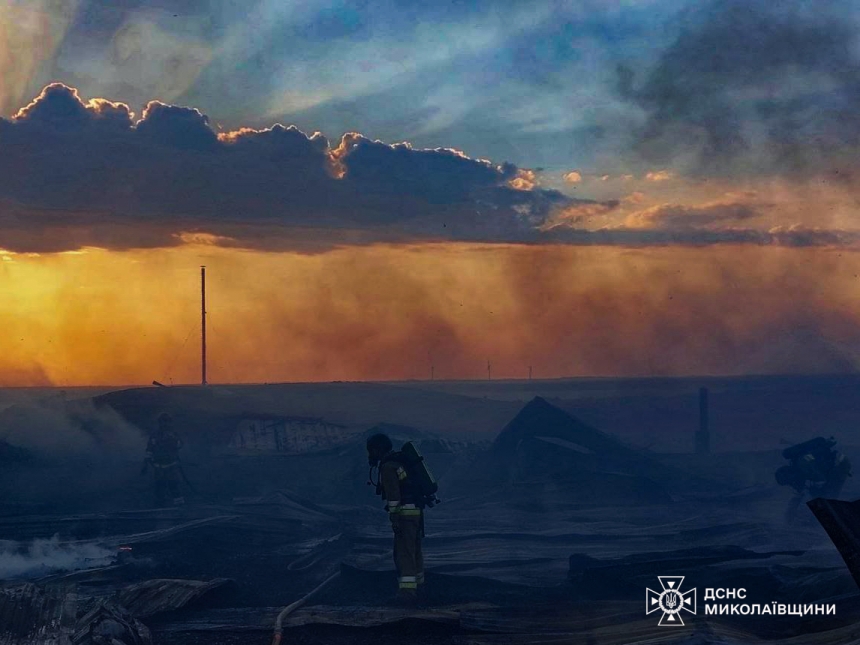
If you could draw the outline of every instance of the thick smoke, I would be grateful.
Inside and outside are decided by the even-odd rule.
[[[81,457],[119,459],[138,459],[143,453],[145,442],[143,434],[110,408],[96,408],[90,399],[67,402],[62,394],[56,394],[40,401],[22,403],[7,409],[0,414],[0,439],[31,454],[52,458],[75,459]]]
[[[319,255],[271,254],[199,247],[124,254],[99,253],[34,258],[15,271],[25,282],[30,270],[64,277],[47,300],[7,305],[24,326],[36,327],[44,311],[52,312],[51,327],[43,333],[63,339],[62,352],[41,355],[42,367],[53,381],[68,383],[193,383],[199,381],[199,263],[207,264],[209,368],[212,382],[322,381],[429,377],[431,356],[438,378],[486,378],[486,360],[491,357],[494,377],[523,377],[531,364],[540,376],[733,374],[773,372],[844,372],[856,365],[857,329],[856,275],[860,272],[857,255],[830,249],[734,246],[695,248],[443,245],[350,248]],[[46,342],[33,330],[24,339],[8,340],[5,361],[25,365]],[[82,276],[110,275],[110,280],[91,280],[88,300],[74,298]],[[158,312],[139,293],[159,293]],[[803,230],[783,232],[803,238]]]
[[[621,93],[646,111],[646,122],[638,133],[637,150],[652,163],[672,163],[694,173],[742,175],[769,173],[801,173],[847,163],[860,140],[860,117],[856,109],[860,93],[860,65],[856,5],[839,1],[809,3],[796,0],[774,3],[763,0],[718,0],[686,10],[679,18],[679,36],[661,55],[655,67],[640,79],[628,68],[621,67],[618,78]]]

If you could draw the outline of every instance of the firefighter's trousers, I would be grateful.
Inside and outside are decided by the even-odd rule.
[[[422,510],[411,505],[403,505],[395,512],[389,513],[394,534],[394,560],[397,571],[399,587],[402,590],[416,590],[424,581],[424,567],[422,546],[423,528],[423,517]]]
[[[180,491],[180,474],[178,461],[165,464],[153,463],[154,470],[155,492],[158,505],[164,505],[171,502],[175,505],[179,505],[183,504],[185,500]]]

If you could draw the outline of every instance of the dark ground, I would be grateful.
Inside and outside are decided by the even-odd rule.
[[[837,550],[805,505],[789,525],[783,516],[791,494],[772,482],[786,444],[819,435],[834,435],[847,455],[860,467],[860,379],[855,377],[763,377],[742,379],[612,380],[244,386],[126,390],[97,397],[14,392],[14,401],[0,413],[0,433],[14,450],[1,453],[0,573],[8,590],[26,580],[75,590],[79,605],[110,598],[132,585],[155,579],[230,580],[181,605],[165,590],[160,611],[139,619],[153,630],[154,643],[269,643],[277,612],[339,570],[342,575],[288,618],[284,643],[444,643],[585,642],[597,644],[650,642],[741,643],[802,638],[804,643],[848,642],[848,626],[860,620],[860,594]],[[362,433],[382,422],[396,425],[396,434],[424,442],[426,457],[440,481],[443,504],[427,512],[428,598],[412,613],[388,605],[394,589],[388,524],[366,481]],[[643,608],[644,588],[658,586],[657,575],[685,575],[695,587],[745,587],[754,602],[836,603],[837,615],[810,619],[688,616],[687,626],[669,636]],[[236,417],[251,413],[322,418],[343,428],[343,441],[294,454],[238,452],[227,447]],[[157,415],[166,409],[175,415],[185,442],[186,508],[153,510],[150,483],[139,474],[145,435]],[[690,454],[698,419],[698,387],[709,387],[713,455]],[[843,491],[844,500],[860,497],[856,476]],[[535,394],[547,399],[518,414]],[[494,442],[502,430],[517,440]]]

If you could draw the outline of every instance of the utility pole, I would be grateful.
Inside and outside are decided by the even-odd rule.
[[[528,380],[531,381],[532,379],[532,366],[529,366],[528,369],[528,375],[529,373]]]
[[[431,381],[434,381],[435,379],[435,366],[431,364]]]
[[[201,266],[201,382],[202,386],[207,386],[206,329],[206,298],[205,275],[205,266]]]
[[[488,381],[491,380],[491,364],[489,358],[487,361],[487,365]]]

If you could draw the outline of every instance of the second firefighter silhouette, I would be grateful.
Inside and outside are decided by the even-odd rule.
[[[783,457],[791,463],[783,466],[775,472],[775,478],[780,485],[790,486],[799,494],[809,493],[813,497],[835,498],[839,496],[847,478],[851,476],[851,464],[842,452],[835,448],[836,441],[832,436],[828,439],[817,437],[817,438],[786,448],[783,452]]]
[[[394,536],[394,558],[398,579],[398,598],[406,600],[414,598],[419,588],[424,582],[424,564],[422,542],[424,535],[424,509],[438,502],[435,495],[438,488],[432,475],[412,442],[407,442],[400,451],[395,451],[390,438],[384,434],[375,434],[368,439],[366,445],[371,472],[370,483],[376,484],[376,491],[385,501]],[[372,474],[373,468],[378,468],[378,480],[373,483]]]
[[[150,438],[147,446],[146,457],[143,469],[144,474],[151,466],[153,473],[157,505],[163,506],[171,503],[175,505],[183,505],[185,501],[180,491],[181,467],[179,461],[179,452],[183,443],[173,429],[172,417],[165,413],[158,416],[158,429]]]
[[[785,514],[785,521],[789,523],[794,521],[798,508],[806,496],[812,497],[837,498],[851,473],[851,465],[849,459],[836,447],[836,441],[833,437],[827,438],[818,437],[785,449],[782,456],[791,463],[778,468],[774,474],[778,484],[791,487],[795,494],[789,502]]]

